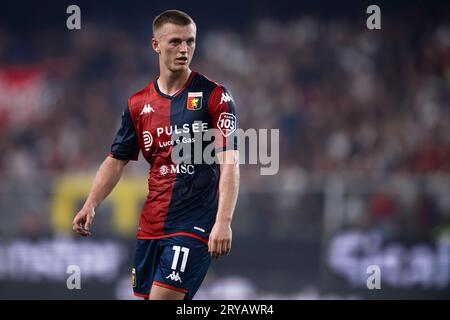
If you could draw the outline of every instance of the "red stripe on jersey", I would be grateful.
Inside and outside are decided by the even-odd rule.
[[[223,99],[225,93],[224,87],[219,85],[212,90],[208,104],[208,111],[211,117],[212,126],[214,130],[215,142],[215,148],[226,148],[233,143],[232,142],[231,139],[227,137],[220,127],[219,122],[228,120],[225,117],[229,117],[230,109],[228,101],[224,100]],[[235,124],[235,121],[232,122]]]
[[[164,234],[164,226],[171,200],[175,182],[176,174],[165,173],[161,168],[165,166],[169,168],[173,164],[171,156],[172,145],[162,149],[156,147],[161,143],[169,141],[173,138],[164,132],[158,134],[157,129],[171,126],[171,100],[164,98],[157,94],[153,85],[146,86],[146,88],[130,98],[130,112],[137,132],[142,153],[144,157],[151,165],[151,171],[148,183],[149,192],[143,208],[139,223],[139,227],[138,237],[150,235],[160,235]],[[150,105],[153,111],[148,113],[142,113],[145,105]],[[158,152],[157,157],[154,153]]]
[[[153,281],[152,285],[156,285],[162,287],[170,289],[184,293],[187,293],[188,291],[188,290],[176,287],[159,282],[155,281]]]

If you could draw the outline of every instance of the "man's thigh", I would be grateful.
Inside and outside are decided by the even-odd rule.
[[[152,283],[152,289],[156,286],[184,294],[186,299],[192,299],[206,276],[211,260],[207,244],[197,239],[186,236],[175,236],[175,237],[160,239],[159,245],[160,255],[158,265],[154,273],[154,277]],[[163,291],[156,289],[160,293],[166,292],[164,289]]]

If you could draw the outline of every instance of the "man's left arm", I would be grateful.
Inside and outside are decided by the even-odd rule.
[[[231,224],[235,207],[237,201],[239,185],[239,161],[238,144],[236,132],[238,125],[237,120],[236,107],[233,98],[226,88],[222,86],[218,86],[212,92],[208,104],[208,111],[211,117],[212,126],[214,130],[216,154],[217,159],[220,165],[219,196],[218,209],[216,217],[216,221],[211,231],[209,239],[209,251],[212,257],[217,257],[228,254],[231,249],[232,235]]]
[[[237,200],[239,188],[239,156],[237,150],[228,150],[216,154],[220,164],[219,200],[218,209],[215,223],[210,234],[209,241],[209,251],[212,257],[217,258],[227,254],[231,251],[232,237],[232,233],[231,224]]]

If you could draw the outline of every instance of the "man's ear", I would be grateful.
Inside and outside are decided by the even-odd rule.
[[[161,51],[159,47],[159,43],[157,39],[153,37],[152,40],[152,47],[154,51],[158,54],[160,54]]]

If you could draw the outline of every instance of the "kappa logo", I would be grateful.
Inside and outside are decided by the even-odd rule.
[[[220,104],[224,103],[222,102],[227,102],[232,101],[232,97],[228,94],[230,93],[222,93]]]
[[[181,278],[178,272],[174,271],[172,271],[172,272],[168,277],[167,275],[166,279],[169,279],[176,282],[179,281],[181,284],[182,282]]]
[[[155,111],[151,106],[150,104],[145,104],[143,108],[141,113],[139,114],[141,115],[153,112],[155,112]]]

